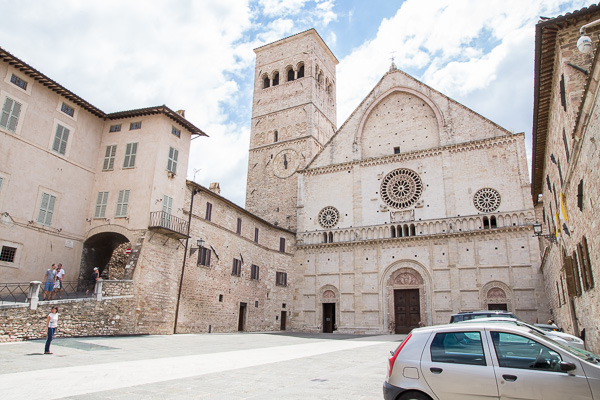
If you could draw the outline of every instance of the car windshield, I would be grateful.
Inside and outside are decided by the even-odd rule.
[[[596,365],[600,364],[600,357],[593,353],[589,351],[582,349],[568,346],[558,342],[552,339],[551,337],[539,332],[535,329],[531,329],[529,333],[542,338],[550,341],[557,346],[558,346],[563,350],[579,358],[580,359]]]

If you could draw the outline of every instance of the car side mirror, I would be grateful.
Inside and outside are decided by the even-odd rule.
[[[560,370],[565,372],[569,372],[574,370],[576,369],[576,365],[574,363],[570,362],[569,362],[564,361],[560,362]]]

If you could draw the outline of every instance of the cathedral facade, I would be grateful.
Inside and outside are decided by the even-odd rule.
[[[257,54],[246,207],[261,218],[296,232],[293,329],[310,331],[368,333],[387,332],[404,333],[417,326],[447,323],[454,312],[484,309],[505,309],[532,323],[549,317],[540,268],[539,245],[532,232],[534,217],[523,134],[513,134],[392,66],[337,132],[335,93],[337,60],[315,30],[310,30],[256,49]]]

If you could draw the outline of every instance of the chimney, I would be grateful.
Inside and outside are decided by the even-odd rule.
[[[209,188],[209,190],[219,195],[220,195],[220,184],[217,182],[213,182],[215,183],[210,183]]]

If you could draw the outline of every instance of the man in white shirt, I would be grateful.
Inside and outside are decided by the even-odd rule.
[[[59,283],[58,288],[54,291],[56,292],[57,291],[60,299],[61,297],[62,299],[63,280],[65,273],[65,271],[61,263],[59,263],[57,269],[56,274],[56,278],[55,278]]]

